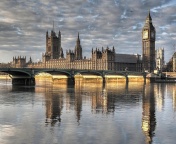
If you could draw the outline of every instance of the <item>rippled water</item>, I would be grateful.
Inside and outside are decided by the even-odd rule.
[[[127,85],[124,83],[108,83],[104,86],[100,83],[90,83],[78,81],[76,82],[75,86],[67,86],[66,84],[54,85],[47,81],[39,81],[35,87],[12,86],[10,81],[6,81],[0,80],[0,144],[55,144],[57,143],[68,144],[136,144],[152,143],[153,144],[174,144],[176,139],[175,135],[176,131],[176,84],[156,84],[130,83]]]

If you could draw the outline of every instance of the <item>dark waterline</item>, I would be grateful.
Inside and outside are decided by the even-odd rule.
[[[126,83],[107,83],[105,86],[100,83],[90,83],[77,81],[75,85],[71,85],[67,86],[66,84],[54,85],[48,81],[38,81],[36,87],[12,86],[10,81],[6,81],[0,80],[0,144],[19,144],[23,143],[44,144],[54,143],[71,144],[142,144],[146,143],[161,144],[174,144],[176,128],[175,124],[176,120],[176,84],[156,84],[130,83],[127,86]]]

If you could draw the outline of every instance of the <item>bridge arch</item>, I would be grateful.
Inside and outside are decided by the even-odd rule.
[[[24,77],[31,77],[31,73],[30,73],[26,71],[14,69],[15,70],[8,69],[4,69],[6,70],[0,70],[2,72],[12,75],[12,77],[19,77],[17,76]]]

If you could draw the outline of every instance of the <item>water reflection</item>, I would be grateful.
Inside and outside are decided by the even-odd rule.
[[[173,99],[172,97],[173,100],[173,108],[175,112],[176,110],[176,88],[174,87],[172,88],[173,94],[172,93]]]
[[[44,97],[46,110],[46,119],[45,121],[46,125],[51,124],[51,126],[55,126],[55,125],[58,121],[60,124],[61,120],[62,110],[64,106],[64,100],[63,98],[65,93],[66,95],[68,87],[66,84],[54,84],[52,83],[52,79],[46,78],[48,79],[44,79],[44,78],[42,79],[37,79],[37,84],[35,88],[35,92],[38,93],[44,93]]]
[[[160,84],[155,84],[154,87],[154,94],[156,103],[156,107],[159,111],[163,111],[162,110],[164,106],[164,96],[166,87],[165,89],[165,87],[166,85],[162,83],[158,83]]]
[[[46,114],[46,123],[48,123],[50,119],[51,121],[51,125],[54,126],[57,121],[61,122],[61,112],[63,108],[63,100],[62,95],[57,95],[59,94],[52,93],[48,91],[48,92],[45,93],[45,98]]]
[[[90,105],[88,105],[92,113],[99,114],[97,113],[108,114],[112,114],[116,111],[114,110],[123,106],[126,107],[130,107],[134,105],[134,106],[141,101],[142,97],[141,97],[143,90],[143,83],[129,83],[128,85],[125,83],[107,83],[104,85],[101,83],[93,83],[82,81],[76,80],[75,85],[69,86],[67,85],[62,83],[61,85],[57,84],[57,85],[50,82],[48,82],[48,79],[43,81],[41,79],[37,84],[35,88],[35,93],[39,93],[43,92],[45,96],[46,116],[46,125],[51,124],[53,127],[57,122],[60,123],[62,122],[62,112],[65,106],[66,111],[75,110],[75,114],[78,124],[81,119],[81,115],[83,107],[83,101],[86,102],[90,102]]]
[[[75,98],[74,102],[75,101],[74,107],[76,108],[74,108],[76,113],[77,122],[79,123],[81,117],[82,105],[82,87],[81,83],[76,81],[74,89],[74,94]]]
[[[145,143],[149,144],[154,143],[174,143],[176,128],[174,124],[176,121],[175,113],[176,107],[176,84],[148,84],[133,82],[123,83],[110,82],[103,84],[99,82],[95,83],[83,81],[76,81],[75,85],[60,84],[54,83],[48,80],[40,80],[35,87],[12,86],[11,83],[0,83],[0,120],[0,129],[8,134],[3,133],[0,137],[0,141],[5,138],[8,142],[14,140],[14,143],[24,143],[27,141],[33,143],[40,143],[41,138],[45,138],[48,144],[54,137],[59,143],[62,139],[64,143],[91,143]],[[23,135],[27,131],[31,131],[30,136]],[[18,135],[22,135],[20,141]],[[10,134],[11,129],[15,132]],[[68,137],[70,141],[67,141]]]
[[[148,84],[144,86],[143,99],[143,105],[142,122],[142,128],[144,133],[146,137],[146,144],[150,144],[152,143],[152,139],[155,133],[155,131],[154,133],[156,125],[155,110],[155,98],[154,91],[154,87],[155,86],[151,85]]]

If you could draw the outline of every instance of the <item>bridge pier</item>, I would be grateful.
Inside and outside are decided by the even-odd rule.
[[[106,83],[106,79],[104,75],[102,78],[103,85],[104,84]]]
[[[126,83],[130,82],[129,81],[129,79],[127,75],[126,77]]]
[[[35,84],[35,78],[12,78],[12,85],[19,85],[30,86],[34,86]]]
[[[73,77],[71,77],[67,79],[67,84],[70,85],[74,85],[75,83],[75,78]]]

